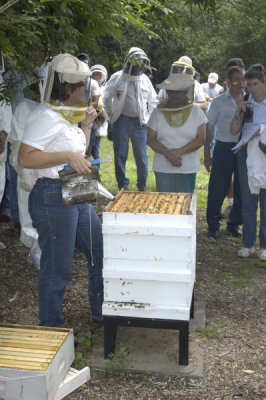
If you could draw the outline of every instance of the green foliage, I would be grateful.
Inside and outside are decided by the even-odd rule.
[[[209,339],[214,338],[216,338],[218,335],[218,333],[215,327],[211,326],[208,326],[204,327],[199,327],[195,330],[204,336]]]
[[[127,351],[125,347],[121,347],[121,348],[117,354],[111,353],[108,356],[108,358],[106,362],[105,374],[111,376],[120,376],[123,374],[126,362]]]
[[[92,340],[98,336],[96,335],[89,329],[90,330],[87,330],[81,338],[77,339],[77,342],[83,344],[89,350],[90,350],[93,344]]]
[[[73,363],[75,366],[75,367],[79,368],[83,367],[83,357],[81,352],[75,352],[75,357]]]
[[[225,265],[224,267],[224,271],[220,272],[217,274],[217,278],[219,278],[227,282],[229,282],[238,287],[247,287],[250,281],[256,272],[256,267],[261,264],[263,264],[263,262],[259,260],[255,259],[254,260],[250,260],[242,261],[238,266],[233,268],[229,265]]]

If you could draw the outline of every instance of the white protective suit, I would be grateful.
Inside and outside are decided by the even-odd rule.
[[[266,155],[259,147],[259,141],[266,145],[266,124],[260,124],[260,135],[251,140],[248,144],[247,153],[247,167],[249,188],[251,193],[258,195],[261,189],[266,189]]]
[[[0,104],[0,131],[5,131],[9,136],[12,116],[12,110],[11,105],[9,105],[5,102],[4,102]],[[7,153],[7,146],[6,144],[4,152],[0,154],[0,203],[1,201],[3,196],[5,185],[6,178],[5,171],[5,164]],[[0,83],[3,83],[3,79],[1,73],[0,76]]]
[[[18,176],[17,188],[18,196],[19,215],[21,227],[21,232],[20,239],[23,244],[33,250],[38,248],[38,241],[37,243],[38,236],[37,231],[32,227],[32,223],[28,209],[28,202],[29,194],[36,180],[33,175],[33,169],[22,169],[18,166],[18,162],[17,158],[19,149],[22,141],[25,126],[30,115],[40,103],[25,99],[17,106],[11,124],[11,130],[9,140],[11,143],[11,148],[10,163],[16,171]]]

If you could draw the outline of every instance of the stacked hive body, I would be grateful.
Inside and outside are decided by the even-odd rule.
[[[177,320],[189,320],[191,302],[195,277],[196,229],[196,194],[133,192],[121,191],[113,202],[108,206],[103,214],[104,260],[104,295],[103,314],[106,315]]]
[[[61,383],[74,359],[74,343],[72,330],[66,329],[48,328],[12,325],[0,325],[0,399],[9,400],[50,400],[54,399],[56,393],[59,385]]]

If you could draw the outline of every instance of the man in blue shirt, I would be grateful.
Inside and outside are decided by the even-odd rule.
[[[241,231],[239,227],[242,223],[238,168],[237,163],[237,157],[231,150],[235,145],[238,140],[239,135],[231,136],[230,131],[230,124],[239,103],[242,100],[244,92],[244,69],[238,66],[234,66],[227,71],[227,79],[229,90],[213,100],[207,113],[208,121],[206,143],[204,149],[204,164],[208,172],[211,172],[210,177],[208,191],[207,214],[208,232],[209,236],[217,239],[219,234],[221,216],[221,208],[228,191],[233,173],[234,175],[234,202],[227,223],[227,230],[231,232],[233,236],[241,236]],[[216,141],[212,159],[210,153],[210,144],[212,132],[214,126],[216,126]]]

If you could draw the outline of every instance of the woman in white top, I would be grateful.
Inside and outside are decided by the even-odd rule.
[[[40,325],[49,326],[63,327],[62,305],[65,288],[71,278],[71,270],[73,254],[75,247],[87,257],[89,271],[89,298],[91,306],[92,320],[100,320],[103,296],[102,268],[103,254],[101,223],[92,206],[88,204],[65,206],[62,199],[62,185],[57,172],[63,168],[64,164],[68,164],[80,174],[90,173],[90,164],[84,157],[89,142],[91,126],[97,114],[93,107],[82,103],[86,80],[90,73],[88,66],[69,54],[59,54],[48,64],[42,96],[42,101],[47,104],[40,104],[34,111],[29,119],[23,135],[23,142],[19,150],[18,159],[20,167],[33,169],[37,180],[30,194],[29,201],[29,209],[33,224],[39,235],[39,245],[42,251],[40,267],[39,284],[39,307]],[[81,128],[77,127],[80,122]]]
[[[197,105],[193,104],[194,94],[194,80],[186,74],[172,72],[164,82],[156,87],[166,90],[168,97],[167,102],[159,105],[152,113],[148,123],[148,130],[147,143],[155,152],[154,156],[153,169],[155,174],[157,191],[162,192],[193,192],[195,187],[196,173],[200,168],[199,150],[205,141],[206,127],[207,120],[205,114]]]

